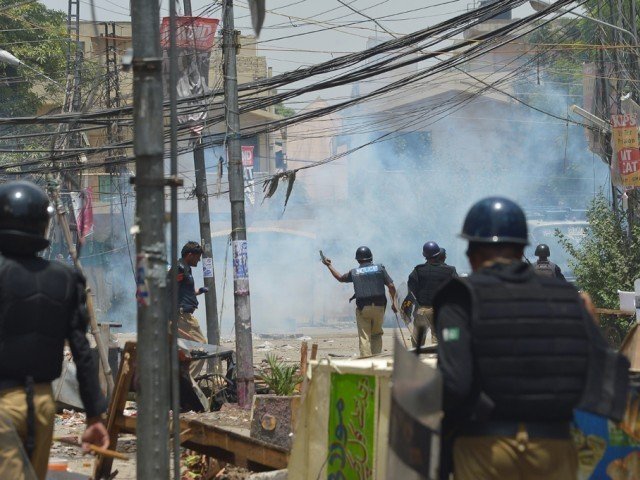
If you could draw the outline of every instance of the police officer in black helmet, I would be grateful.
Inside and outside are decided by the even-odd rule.
[[[452,459],[455,480],[500,479],[508,478],[561,480],[577,478],[577,454],[570,437],[570,422],[577,407],[619,419],[624,412],[629,363],[620,355],[609,350],[577,290],[566,281],[537,275],[528,263],[523,262],[523,250],[528,241],[525,215],[517,204],[505,198],[492,197],[477,202],[467,214],[461,236],[469,241],[467,253],[473,272],[469,277],[451,280],[435,297],[434,306],[438,340],[438,365],[443,377],[443,438],[441,478],[447,478]],[[612,384],[605,390],[605,376]],[[605,365],[611,369],[604,373]]]
[[[534,254],[539,258],[534,265],[534,269],[538,275],[555,278],[559,278],[565,281],[565,278],[559,266],[549,260],[550,252],[548,245],[544,244],[539,244],[536,248]]]
[[[24,448],[18,444],[4,445],[0,450],[0,479],[23,478],[32,466],[38,479],[45,479],[52,437],[55,407],[51,384],[61,373],[65,340],[69,344],[76,365],[81,397],[87,414],[87,427],[82,437],[84,448],[90,443],[108,448],[109,437],[101,418],[107,407],[98,382],[97,370],[86,336],[88,322],[85,301],[85,279],[72,267],[40,258],[37,254],[49,245],[46,234],[53,210],[45,193],[31,182],[17,181],[0,185],[0,295],[2,299],[0,311],[0,439],[19,438]],[[26,462],[22,450],[26,451],[31,467]]]
[[[382,353],[382,342],[384,314],[387,301],[385,293],[385,284],[388,289],[392,302],[392,310],[397,313],[396,296],[396,289],[384,266],[380,264],[374,264],[371,250],[365,246],[361,246],[356,251],[355,258],[358,262],[359,266],[344,274],[340,274],[332,265],[331,260],[325,257],[321,260],[328,268],[336,280],[343,283],[354,283],[354,297],[356,301],[356,317],[359,339],[360,356],[364,357]]]
[[[441,257],[443,249],[434,241],[428,241],[423,246],[422,253],[426,262],[416,266],[409,276],[407,284],[408,288],[408,293],[402,305],[404,315],[408,318],[413,307],[413,323],[414,327],[411,338],[413,347],[416,347],[418,342],[417,335],[419,327],[430,327],[432,344],[438,343],[434,327],[432,302],[437,290],[452,278],[457,277],[457,273],[454,267],[445,265]]]

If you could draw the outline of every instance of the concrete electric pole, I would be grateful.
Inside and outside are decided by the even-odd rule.
[[[201,138],[194,149],[194,165],[196,181],[196,194],[199,218],[201,243],[203,250],[202,258],[204,286],[208,288],[208,292],[204,294],[206,311],[207,339],[209,344],[220,345],[220,334],[217,307],[217,298],[212,247],[212,241],[209,209],[204,150]],[[192,16],[191,0],[184,0],[184,10],[185,16]],[[194,48],[193,55],[197,54]]]
[[[234,288],[235,324],[237,365],[238,405],[244,408],[250,408],[254,392],[254,382],[250,298],[248,266],[247,259],[247,243],[244,198],[244,181],[240,139],[240,130],[236,58],[237,34],[234,29],[233,0],[223,0],[223,67],[226,121],[228,132],[227,154],[229,186],[231,210]]]
[[[169,435],[170,381],[169,370],[168,305],[167,270],[165,232],[164,164],[162,60],[159,25],[159,3],[145,0],[132,0],[131,4],[133,41],[134,149],[136,160],[136,240],[137,260],[136,275],[138,308],[137,313],[138,324],[137,337],[137,368],[139,372],[137,433],[139,449],[137,455],[137,479],[166,479],[169,475]]]

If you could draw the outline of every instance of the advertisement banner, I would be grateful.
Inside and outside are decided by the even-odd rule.
[[[638,120],[636,114],[615,114],[611,116],[611,132],[612,130],[611,142],[615,161],[612,162],[612,181],[615,185],[625,187],[635,187],[640,186],[640,173],[639,169],[640,157],[640,141],[638,135]]]
[[[202,258],[203,266],[202,264],[203,272],[203,278],[212,278],[214,275],[214,269],[213,258],[209,257],[204,257]]]
[[[620,175],[622,187],[633,187],[640,186],[640,151],[637,147],[633,149],[628,148],[618,151],[618,170]]]
[[[177,17],[176,22],[176,50],[178,70],[178,78],[176,87],[178,99],[200,95],[204,95],[208,91],[210,56],[211,50],[215,42],[215,35],[219,20],[210,18],[196,17]],[[199,99],[188,102],[183,111],[190,113],[178,114],[178,121],[180,125],[188,124],[193,135],[190,141],[195,144],[202,132],[207,114],[206,101]],[[169,56],[170,40],[169,17],[164,17],[161,24],[160,34],[163,53],[163,84],[165,98],[169,95],[168,88],[170,84],[170,67]]]
[[[328,436],[327,479],[373,479],[375,449],[376,401],[376,376],[332,373],[331,378],[331,387]]]
[[[243,167],[253,167],[254,165],[254,146],[241,146],[242,157],[242,161]]]
[[[214,44],[215,40],[215,36],[219,20],[210,18],[184,16],[176,18],[176,44],[177,48],[194,49],[200,51],[210,51]],[[163,49],[169,49],[170,45],[170,18],[165,16],[162,20],[160,33],[161,45]]]
[[[250,205],[255,205],[255,185],[253,172],[254,166],[254,146],[241,146],[243,170],[245,199]]]
[[[605,418],[581,411],[575,411],[574,418],[576,429],[573,434],[575,446],[578,453],[578,480],[617,479],[640,478],[640,444],[637,440],[626,433],[623,424],[617,425]],[[635,398],[637,407],[637,393],[631,393]]]

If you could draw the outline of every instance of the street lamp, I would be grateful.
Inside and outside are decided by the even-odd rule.
[[[558,9],[557,12],[564,14],[572,14],[581,18],[583,18],[602,25],[627,34],[633,38],[634,42],[634,46],[637,46],[637,40],[636,36],[630,31],[623,28],[603,21],[596,18],[581,14],[574,11],[570,11],[563,9]],[[544,0],[530,0],[529,2],[531,6],[534,10],[538,12],[542,11],[552,5]]]
[[[38,75],[43,77],[65,91],[65,87],[58,82],[48,76],[42,72],[26,64],[6,50],[0,49],[0,63],[4,63],[13,66],[21,66],[26,68],[34,72]]]

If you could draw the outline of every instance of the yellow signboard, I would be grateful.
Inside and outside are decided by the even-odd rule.
[[[633,114],[617,114],[611,116],[613,158],[616,159],[611,162],[611,174],[612,182],[616,185],[624,187],[636,187],[640,186],[640,141],[638,135],[638,128],[637,115]]]

